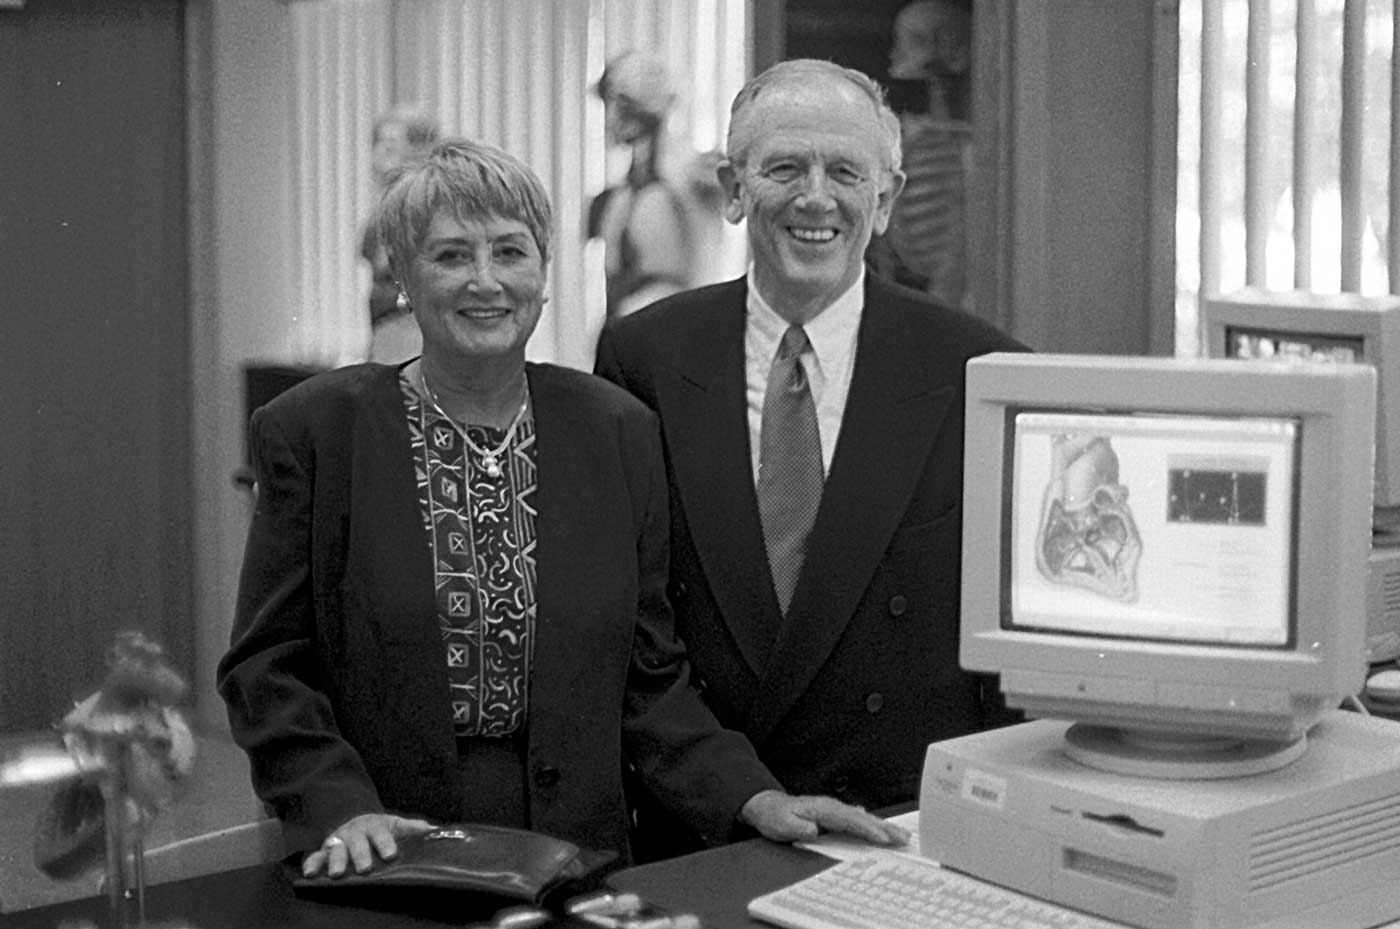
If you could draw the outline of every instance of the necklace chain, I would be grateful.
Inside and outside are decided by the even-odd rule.
[[[447,420],[461,436],[467,446],[481,458],[482,468],[490,478],[498,478],[503,474],[499,459],[511,444],[528,408],[529,392],[526,388],[520,406],[508,427],[502,441],[493,449],[485,449],[473,441],[464,425],[460,423],[446,412],[440,403],[435,392],[427,382],[424,369],[420,362],[418,373],[425,396],[440,416]]]

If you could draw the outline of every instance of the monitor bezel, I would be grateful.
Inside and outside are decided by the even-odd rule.
[[[1008,702],[1034,715],[1065,716],[1060,711],[1042,712],[1037,695],[1008,688],[1007,677],[1031,681],[1051,674],[1095,688],[1139,686],[1235,688],[1246,703],[1259,691],[1281,699],[1260,699],[1269,714],[1288,701],[1325,705],[1359,691],[1365,676],[1366,562],[1370,546],[1371,482],[1375,413],[1375,371],[1368,365],[1314,366],[1260,365],[1234,360],[996,353],[972,360],[967,367],[965,473],[978,478],[964,483],[961,662],[967,670],[1000,674]],[[1292,648],[1110,639],[1093,634],[1051,635],[1006,627],[1003,622],[1003,573],[1006,562],[1006,412],[1009,407],[1048,406],[1094,410],[1110,407],[1148,412],[1297,418],[1301,422],[1296,507],[1297,539],[1328,539],[1327,545],[1301,543],[1296,551]],[[1350,623],[1333,623],[1336,615],[1352,616]],[[1221,729],[1248,729],[1248,720]]]

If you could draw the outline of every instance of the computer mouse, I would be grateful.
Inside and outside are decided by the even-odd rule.
[[[1400,703],[1400,669],[1392,668],[1372,674],[1367,680],[1365,687],[1365,693],[1368,698],[1381,703]]]

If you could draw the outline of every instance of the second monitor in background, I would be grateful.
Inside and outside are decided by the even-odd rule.
[[[1375,664],[1400,657],[1400,296],[1325,295],[1296,291],[1278,292],[1247,288],[1203,301],[1201,312],[1205,352],[1208,357],[1289,363],[1358,363],[1373,366],[1377,372],[1376,456],[1372,545],[1368,567],[1368,656]]]

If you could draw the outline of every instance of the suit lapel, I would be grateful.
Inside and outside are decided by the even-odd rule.
[[[682,342],[686,354],[655,388],[676,482],[692,540],[724,620],[750,669],[757,675],[766,664],[778,627],[777,606],[770,579],[751,470],[746,406],[743,339],[745,287],[737,283],[726,300],[693,308],[675,323],[689,328]]]
[[[753,741],[761,744],[801,695],[836,646],[867,587],[899,523],[929,455],[933,439],[955,391],[928,383],[926,360],[919,357],[903,322],[903,310],[880,298],[878,287],[868,286],[853,375],[840,434],[799,581],[745,727]]]

